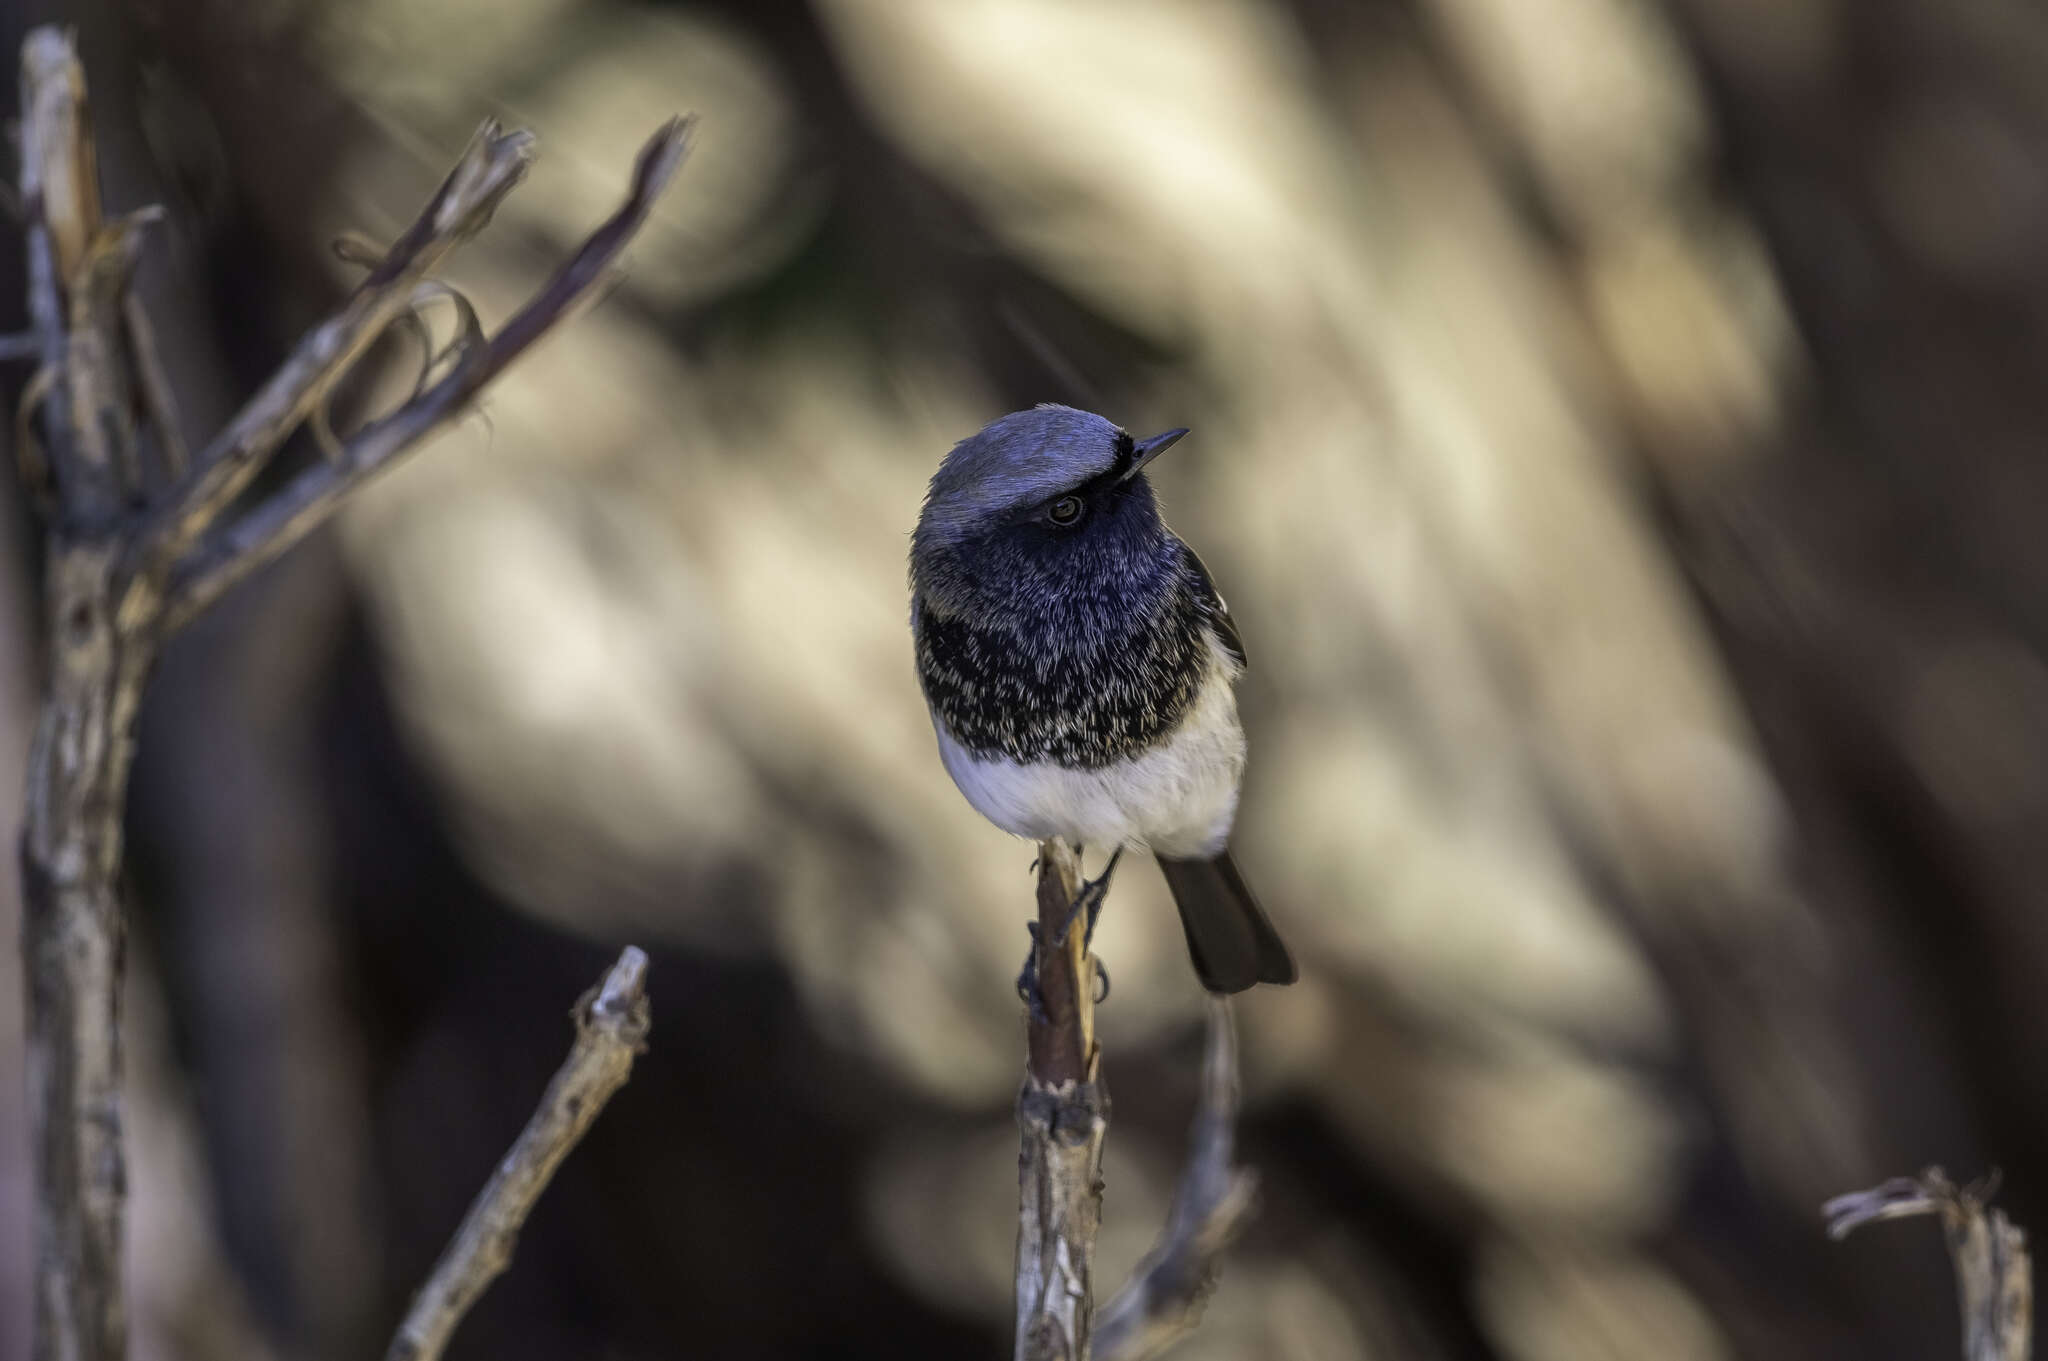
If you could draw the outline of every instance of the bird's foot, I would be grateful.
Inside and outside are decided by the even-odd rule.
[[[1033,1023],[1048,1024],[1050,1019],[1043,1005],[1043,995],[1038,978],[1038,950],[1039,930],[1037,922],[1027,922],[1027,928],[1032,944],[1017,977],[1015,986],[1018,997],[1027,1007]],[[1111,991],[1110,976],[1105,964],[1098,958],[1090,956],[1095,968],[1096,989],[1093,1001],[1097,1006],[1106,1001]]]

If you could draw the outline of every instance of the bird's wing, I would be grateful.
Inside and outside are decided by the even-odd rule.
[[[1248,667],[1248,661],[1241,637],[1226,604],[1215,588],[1212,577],[1195,551],[1183,543],[1183,551],[1192,574],[1198,602],[1208,616],[1221,642],[1240,667]]]

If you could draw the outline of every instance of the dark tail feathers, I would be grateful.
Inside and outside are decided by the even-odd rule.
[[[1237,993],[1260,982],[1286,984],[1296,981],[1298,971],[1285,945],[1247,887],[1227,849],[1211,860],[1157,857],[1179,910],[1192,962],[1204,987],[1213,993]]]

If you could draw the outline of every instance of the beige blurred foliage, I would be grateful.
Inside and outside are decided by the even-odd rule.
[[[1619,1236],[1654,1230],[1672,1206],[1687,1145],[1683,1123],[1651,1084],[1622,1066],[1590,1060],[1568,1043],[1534,1028],[1505,1024],[1464,1026],[1433,1017],[1453,1037],[1433,1045],[1403,1044],[1391,1029],[1353,1011],[1346,1055],[1319,1071],[1317,1093],[1348,1130],[1462,1203],[1475,1203],[1508,1223],[1571,1226],[1574,1230]]]
[[[1612,1254],[1599,1246],[1567,1240],[1503,1242],[1490,1243],[1481,1254],[1475,1281],[1475,1302],[1493,1340],[1512,1361],[1623,1361],[1652,1356],[1673,1361],[1728,1361],[1733,1355],[1714,1324],[1680,1284],[1662,1269],[1634,1258]]]
[[[1632,1246],[1667,1214],[1689,1149],[1686,1117],[1633,1066],[1671,1045],[1670,999],[1586,868],[1588,848],[1628,892],[1693,913],[1669,928],[1732,941],[1802,940],[1798,902],[1780,887],[1780,804],[1687,603],[1623,479],[1628,428],[1649,421],[1708,459],[1771,419],[1794,345],[1766,265],[1747,228],[1701,211],[1695,182],[1704,115],[1656,9],[1624,0],[1439,0],[1426,8],[1591,243],[1576,281],[1562,283],[1510,210],[1475,135],[1408,51],[1374,52],[1333,106],[1281,11],[1253,0],[820,0],[837,53],[884,132],[1047,279],[1184,360],[1157,373],[1124,424],[1196,428],[1157,481],[1174,522],[1201,546],[1246,627],[1253,761],[1240,853],[1309,966],[1302,986],[1242,1006],[1252,1095],[1306,1094],[1367,1148],[1502,1229],[1473,1286],[1517,1358],[1725,1355],[1705,1312]],[[1009,984],[1023,951],[1030,851],[977,821],[936,762],[907,644],[905,546],[925,479],[949,445],[998,412],[960,360],[829,324],[681,353],[649,316],[771,269],[800,244],[819,197],[803,173],[783,72],[740,36],[685,12],[532,0],[434,5],[382,0],[332,10],[315,50],[388,138],[334,175],[334,223],[391,228],[485,108],[534,124],[549,154],[455,277],[497,321],[542,265],[522,240],[566,238],[601,211],[637,130],[680,106],[703,114],[702,146],[634,254],[625,293],[546,344],[474,419],[359,502],[344,527],[411,741],[440,782],[474,867],[524,909],[576,930],[780,956],[828,1035],[874,1055],[932,1100],[985,1112],[1008,1101],[1020,1046]],[[870,1224],[907,1282],[990,1315],[1004,1311],[1007,1127],[977,1138],[884,1150],[873,1171]],[[1389,1356],[1317,1265],[1289,1258],[1239,1268],[1189,1355]],[[1196,1014],[1157,876],[1127,867],[1099,941],[1118,983],[1103,1023],[1113,1055]],[[1175,1153],[1111,1141],[1115,1255],[1143,1251]]]

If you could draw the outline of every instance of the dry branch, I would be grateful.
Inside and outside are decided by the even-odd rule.
[[[2026,1361],[2031,1349],[2031,1269],[2024,1233],[1999,1210],[1988,1207],[1990,1187],[1958,1187],[1936,1166],[1913,1178],[1896,1178],[1868,1190],[1837,1196],[1823,1207],[1830,1237],[1839,1240],[1862,1225],[1881,1220],[1929,1214],[1939,1215],[1956,1275],[1962,1318],[1962,1342],[1965,1361]]]
[[[1019,1232],[1017,1241],[1015,1356],[1021,1361],[1084,1361],[1089,1354],[1093,1306],[1093,1255],[1101,1208],[1101,1161],[1108,1120],[1108,1099],[1101,1083],[1093,1023],[1094,967],[1080,922],[1067,929],[1080,882],[1075,853],[1062,841],[1050,838],[1039,844],[1038,910],[1035,955],[1040,1002],[1028,1021],[1028,1071],[1016,1105],[1021,1135]]]
[[[234,584],[331,515],[352,491],[458,414],[499,372],[591,296],[686,153],[688,124],[672,120],[643,149],[625,203],[494,338],[474,328],[445,376],[349,440],[334,463],[314,467],[234,519],[229,514],[301,424],[323,424],[326,398],[384,330],[411,315],[436,263],[483,228],[532,160],[532,138],[487,122],[427,205],[332,319],[313,330],[265,387],[195,460],[187,456],[149,326],[128,287],[149,210],[110,221],[102,217],[82,66],[64,32],[34,29],[23,44],[21,166],[34,375],[24,393],[18,457],[48,508],[45,589],[50,672],[30,764],[21,857],[24,889],[23,952],[29,992],[30,1111],[35,1154],[35,1361],[116,1361],[126,1350],[120,1250],[126,1190],[121,1133],[120,985],[123,947],[121,820],[141,692],[163,641]]]
[[[1247,1221],[1256,1193],[1256,1175],[1234,1165],[1235,1125],[1239,1101],[1237,1046],[1230,1001],[1223,996],[1210,997],[1202,1092],[1190,1133],[1188,1161],[1179,1180],[1165,1230],[1124,1287],[1099,1314],[1094,1340],[1099,1361],[1140,1361],[1157,1355],[1194,1328],[1220,1271],[1221,1255]]]
[[[426,1284],[419,1291],[388,1352],[386,1361],[435,1361],[472,1304],[510,1264],[518,1233],[556,1170],[629,1075],[634,1058],[642,1049],[651,1024],[645,984],[647,957],[629,945],[597,988],[580,999],[572,1013],[578,1033],[570,1054],[556,1074],[530,1120],[471,1207]]]

